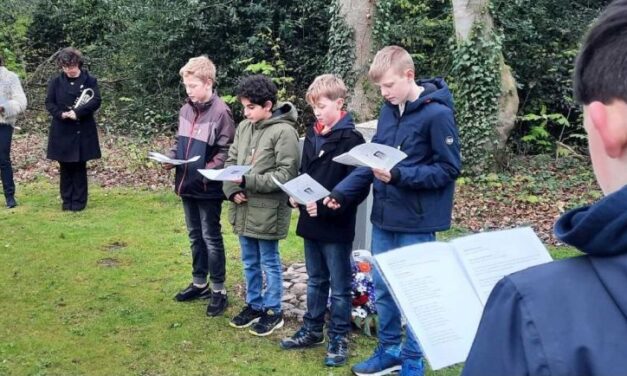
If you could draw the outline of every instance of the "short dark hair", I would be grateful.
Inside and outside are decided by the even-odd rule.
[[[271,79],[266,76],[260,74],[258,75],[253,75],[245,77],[241,79],[236,90],[237,96],[240,99],[245,98],[255,104],[263,106],[268,101],[272,102],[273,108],[276,103],[278,89]]]
[[[61,50],[58,54],[56,60],[57,64],[60,68],[64,67],[77,66],[80,68],[82,68],[84,61],[82,53],[79,50],[72,47],[66,47]]]
[[[594,101],[599,101],[607,105],[617,98],[627,103],[627,0],[615,0],[602,13],[587,34],[576,61],[574,76],[574,94],[576,101],[582,104],[589,104]]]

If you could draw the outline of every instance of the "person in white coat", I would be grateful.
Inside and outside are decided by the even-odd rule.
[[[0,55],[0,175],[7,208],[14,208],[17,204],[15,197],[15,185],[13,177],[13,171],[10,157],[12,137],[17,116],[25,110],[27,105],[27,100],[18,77],[16,74],[8,70],[4,65],[4,59]]]

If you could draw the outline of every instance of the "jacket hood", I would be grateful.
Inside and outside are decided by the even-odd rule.
[[[348,129],[355,129],[355,126],[353,118],[351,114],[347,112],[344,112],[342,117],[338,121],[331,129],[328,133],[322,135],[318,132],[324,127],[321,123],[317,121],[311,124],[312,129],[315,135],[321,136],[323,137],[327,137],[334,132],[341,130]]]
[[[614,256],[627,253],[627,185],[620,190],[609,195],[593,205],[576,209],[566,213],[556,222],[554,230],[555,234],[560,240],[577,248],[587,254],[594,256]]]
[[[259,122],[257,125],[258,128],[262,128],[270,126],[277,123],[286,123],[290,124],[296,128],[297,115],[298,117],[297,111],[295,107],[292,103],[288,102],[282,102],[275,105],[271,118]]]
[[[454,103],[452,95],[446,83],[443,78],[437,77],[438,78],[426,79],[420,79],[416,81],[416,84],[423,87],[424,91],[416,101],[407,104],[405,111],[409,113],[415,111],[425,104],[432,102],[437,102],[449,108],[454,111]]]
[[[331,133],[341,130],[346,129],[355,129],[355,126],[354,121],[350,113],[346,112],[342,117],[331,129]]]
[[[213,91],[212,95],[207,102],[200,103],[198,102],[193,102],[188,96],[185,100],[185,103],[189,104],[196,113],[202,113],[206,111],[210,108],[213,103],[215,98],[217,97],[217,93]]]

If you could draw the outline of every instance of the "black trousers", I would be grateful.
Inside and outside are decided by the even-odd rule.
[[[199,200],[187,198],[182,199],[186,222],[189,234],[192,254],[192,272],[193,282],[197,284],[205,284],[208,275],[214,289],[223,289],[224,285],[226,268],[225,257],[225,251],[220,222],[221,208],[222,200],[217,199],[209,200]]]
[[[0,176],[5,197],[9,197],[15,195],[15,186],[13,176],[13,171],[10,156],[11,146],[13,131],[13,126],[6,124],[0,124]]]
[[[64,210],[79,211],[84,209],[87,203],[88,193],[88,184],[86,162],[59,162],[60,166],[60,193],[62,200],[62,209]]]

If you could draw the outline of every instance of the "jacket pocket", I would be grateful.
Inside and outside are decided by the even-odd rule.
[[[248,206],[248,211],[246,217],[246,231],[248,231],[260,234],[275,234],[277,231],[277,227],[279,203],[278,200],[261,198],[249,197]]]
[[[237,207],[237,206],[235,203],[231,202],[229,202],[228,213],[228,220],[231,225],[234,226],[236,225]]]

